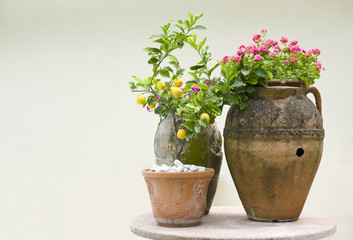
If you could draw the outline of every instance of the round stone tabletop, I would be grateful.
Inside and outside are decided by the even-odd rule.
[[[214,239],[221,240],[263,240],[267,239],[286,240],[308,240],[321,239],[329,236],[335,233],[336,229],[336,223],[327,217],[303,212],[297,221],[281,223],[267,222],[257,222],[248,219],[243,208],[239,206],[235,207],[223,207],[212,207],[210,213],[202,218],[201,224],[195,227],[179,228],[170,228],[158,226],[151,213],[144,214],[137,217],[131,223],[130,228],[132,232],[139,236],[151,239],[160,240],[185,240],[189,239],[196,240]]]

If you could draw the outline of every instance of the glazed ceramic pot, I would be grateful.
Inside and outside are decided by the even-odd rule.
[[[205,214],[209,212],[217,187],[223,154],[222,151],[222,139],[221,134],[215,123],[209,126],[209,127],[201,129],[201,133],[197,134],[195,138],[188,142],[186,142],[178,159],[184,164],[192,164],[214,169],[215,173],[210,182],[207,195],[207,204]],[[159,125],[156,132],[154,142],[154,151],[157,165],[165,164],[171,166],[172,166],[175,159],[176,154],[182,145],[181,141],[177,138],[174,123],[174,118],[169,114]]]
[[[294,221],[299,217],[320,163],[323,147],[324,132],[321,111],[321,99],[319,91],[314,87],[301,87],[300,80],[289,80],[283,85],[280,80],[270,80],[268,89],[259,85],[256,90],[249,98],[245,109],[241,110],[235,105],[231,106],[227,115],[224,133],[225,152],[227,163],[240,198],[247,214],[250,219],[261,221]],[[315,97],[316,105],[306,96],[311,92]]]
[[[141,171],[144,177],[147,185],[151,203],[153,215],[158,225],[169,227],[184,227],[195,226],[200,224],[202,216],[203,216],[206,208],[206,198],[208,185],[211,178],[214,174],[214,170],[206,167],[206,170],[198,172],[153,172],[148,169]]]

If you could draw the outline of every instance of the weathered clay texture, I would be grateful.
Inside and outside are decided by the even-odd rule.
[[[214,174],[214,170],[207,167],[205,171],[197,172],[153,172],[145,169],[142,173],[145,179],[149,192],[153,215],[158,225],[170,227],[183,227],[194,226],[199,224],[206,208],[207,187],[211,178]]]
[[[201,131],[192,141],[186,142],[178,159],[184,164],[192,164],[214,169],[215,173],[211,180],[208,188],[206,214],[209,212],[216,190],[221,166],[223,153],[222,152],[222,139],[221,134],[216,125],[213,124],[206,128],[202,128]],[[172,166],[177,152],[181,146],[181,141],[176,136],[176,132],[174,126],[174,119],[170,114],[158,126],[154,142],[154,150],[157,164],[160,165],[164,164]]]
[[[236,106],[232,106],[228,113],[224,131],[226,159],[235,185],[243,205],[250,219],[262,221],[292,221],[298,218],[302,210],[320,162],[323,148],[324,129],[321,114],[321,100],[320,95],[316,88],[312,87],[278,86],[257,87],[255,93],[249,97],[246,108],[241,110]],[[316,105],[305,96],[310,92],[315,95]]]

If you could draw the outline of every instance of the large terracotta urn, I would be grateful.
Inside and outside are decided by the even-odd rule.
[[[324,132],[321,111],[321,99],[319,91],[314,87],[301,87],[301,80],[287,80],[285,85],[282,80],[269,80],[269,87],[258,86],[253,94],[249,96],[246,107],[241,111],[237,105],[231,106],[227,115],[224,133],[225,154],[229,169],[243,206],[249,218],[253,220],[264,221],[293,221],[298,219],[303,207],[320,163],[323,147]],[[315,98],[315,105],[307,96],[311,92]]]
[[[177,153],[182,146],[182,150],[178,158],[184,164],[192,164],[214,169],[215,173],[210,182],[207,193],[207,204],[205,214],[209,212],[217,187],[223,154],[222,151],[222,139],[221,134],[215,123],[205,128],[202,128],[200,133],[197,134],[196,137],[189,141],[184,143],[176,137],[176,133],[174,123],[173,115],[168,115],[158,126],[155,136],[154,143],[154,151],[157,165],[165,164],[171,166],[176,157]],[[176,119],[177,127],[178,129],[178,119]]]

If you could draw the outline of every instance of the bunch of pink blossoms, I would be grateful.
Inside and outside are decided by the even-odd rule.
[[[240,66],[245,70],[255,69],[260,67],[269,74],[267,79],[300,79],[304,81],[306,85],[313,84],[315,79],[319,78],[322,69],[322,65],[318,58],[321,52],[318,48],[314,48],[307,51],[299,46],[297,40],[293,40],[289,41],[287,37],[282,36],[279,41],[272,39],[267,39],[266,37],[267,29],[263,29],[260,34],[254,34],[252,38],[254,44],[247,45],[240,45],[234,56],[226,56],[220,61],[226,64],[231,61],[234,66],[235,64],[234,71],[241,71]]]

